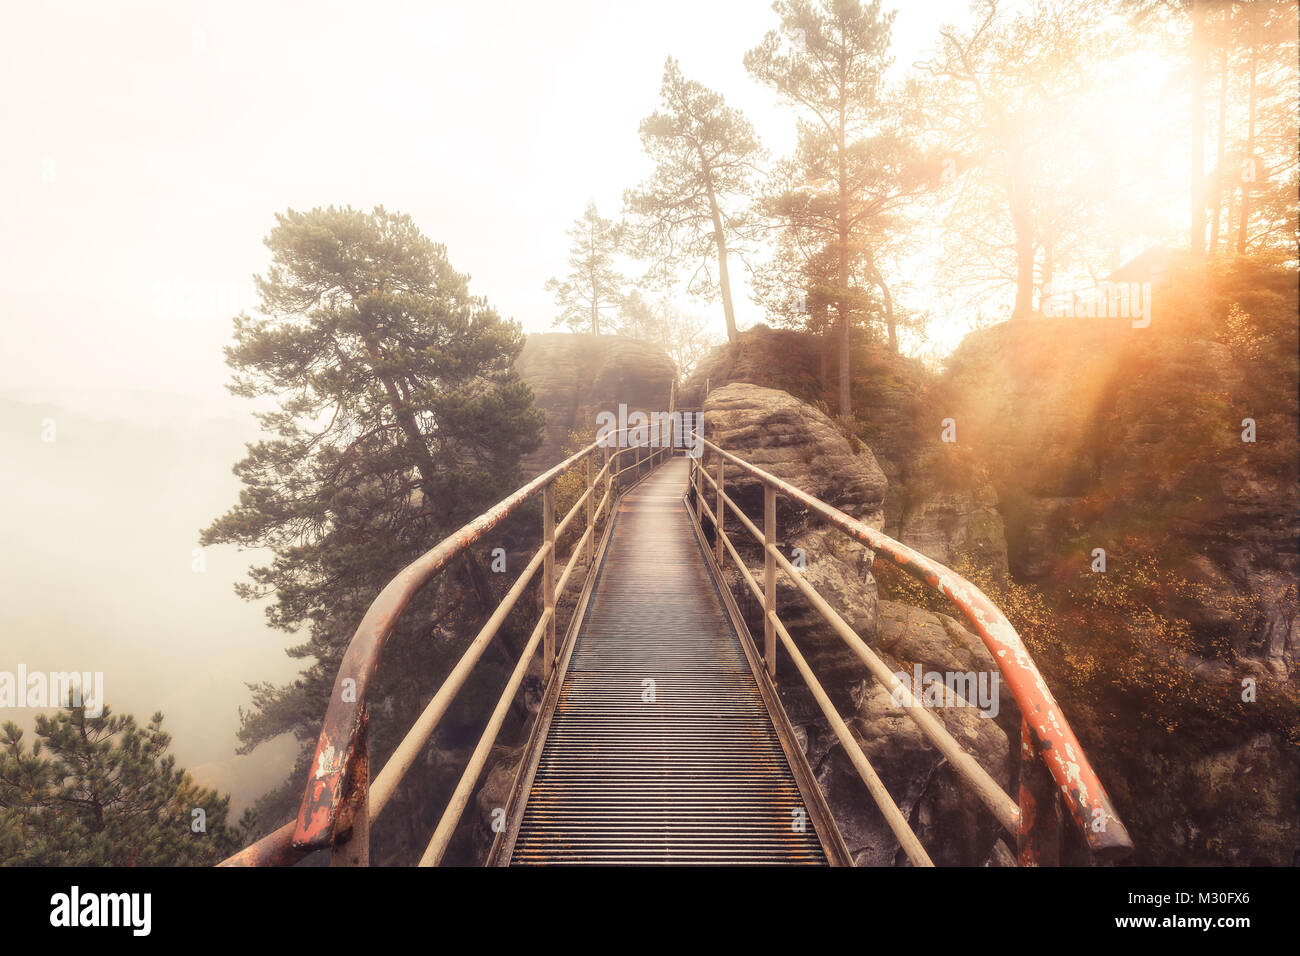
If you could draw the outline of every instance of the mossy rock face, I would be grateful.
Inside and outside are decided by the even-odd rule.
[[[1296,845],[1300,844],[1300,825],[1296,821],[1295,794],[1300,791],[1300,751],[1265,732],[1222,744],[1154,730],[1123,740],[1123,747],[1099,755],[1104,762],[1097,769],[1105,776],[1112,798],[1125,808],[1125,822],[1136,841],[1135,864],[1157,866],[1173,859],[1184,865],[1219,866],[1294,866]],[[1160,780],[1158,788],[1148,785],[1149,780]]]
[[[1021,631],[1135,834],[1147,833],[1138,860],[1148,864],[1290,862],[1300,842],[1294,818],[1294,752],[1300,703],[1300,608],[1292,584],[1300,571],[1297,431],[1296,276],[1244,265],[1211,278],[1208,293],[1191,283],[1155,290],[1162,307],[1149,329],[1128,329],[1119,324],[1040,321],[994,327],[968,336],[951,360],[944,380],[962,438],[988,470],[999,493],[1014,580],[1005,587],[979,580]],[[1260,682],[1257,703],[1242,705],[1242,678]],[[1241,441],[1246,417],[1270,437],[1251,443]],[[1090,570],[1096,547],[1106,551],[1105,575]],[[1170,774],[1158,771],[1160,753],[1170,760]],[[1267,772],[1237,777],[1246,766]]]
[[[1259,574],[1300,571],[1295,552],[1300,495],[1297,491],[1296,397],[1300,379],[1294,348],[1262,377],[1260,341],[1282,346],[1295,343],[1295,277],[1245,265],[1214,280],[1204,309],[1185,288],[1171,286],[1156,290],[1165,320],[1145,329],[1127,328],[1122,321],[1047,320],[998,326],[969,335],[951,359],[944,385],[957,418],[959,438],[987,468],[1001,500],[1014,573],[1044,583],[1068,571],[1091,536],[1094,546],[1120,551],[1136,540],[1157,554],[1169,571],[1178,571],[1177,555],[1208,555],[1237,587],[1250,587]],[[1269,417],[1268,440],[1242,442],[1243,421],[1252,407]],[[1300,661],[1300,645],[1275,654],[1273,663],[1291,673]]]

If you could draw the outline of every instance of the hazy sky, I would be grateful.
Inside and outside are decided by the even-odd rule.
[[[180,762],[244,801],[283,775],[291,749],[278,744],[247,759],[231,757],[246,680],[284,681],[301,666],[282,653],[291,638],[265,630],[262,606],[241,603],[229,589],[258,556],[211,548],[203,574],[191,568],[198,530],[235,502],[239,487],[229,469],[255,428],[245,402],[227,395],[223,354],[235,312],[255,306],[251,277],[268,263],[264,239],[278,210],[334,204],[407,211],[497,308],[532,331],[548,330],[555,310],[542,284],[565,267],[565,228],[590,198],[615,217],[623,191],[649,172],[637,135],[638,121],[654,108],[666,55],[749,114],[775,156],[791,146],[794,119],[743,70],[742,56],[776,21],[766,2],[499,3],[119,3],[88,2],[9,5],[0,44],[0,460],[5,472],[0,526],[0,668],[104,670],[109,704],[141,717],[163,708]],[[926,0],[900,12],[895,29],[896,56],[905,65],[932,40],[938,21],[962,16],[965,0]],[[58,441],[40,440],[45,416],[58,417]],[[741,297],[742,326],[762,317]]]
[[[237,500],[238,483],[229,470],[255,429],[246,403],[227,395],[224,355],[234,313],[255,306],[251,277],[268,265],[264,240],[278,211],[333,204],[408,212],[492,304],[531,331],[549,330],[555,307],[542,284],[565,269],[566,228],[592,198],[609,218],[619,215],[622,193],[650,172],[637,135],[639,121],[656,107],[665,57],[676,55],[686,75],[715,88],[750,117],[775,158],[793,145],[794,116],[746,75],[741,56],[777,23],[767,0],[614,2],[141,2],[9,3],[0,32],[0,461],[0,668],[104,669],[110,704],[141,716],[164,709],[182,762],[245,799],[282,775],[290,750],[280,745],[239,760],[231,755],[246,680],[284,681],[300,666],[282,653],[292,638],[265,630],[262,605],[244,605],[229,590],[255,556],[215,547],[200,574],[191,567],[198,531]],[[900,71],[925,54],[943,22],[966,20],[966,0],[911,0],[896,17],[893,50]],[[1150,111],[1128,123],[1112,104],[1102,119],[1125,132],[1150,129]],[[763,318],[742,289],[736,305],[742,327]],[[45,417],[58,417],[58,442],[41,440]]]
[[[412,214],[428,236],[447,244],[454,267],[472,275],[472,288],[532,332],[549,328],[554,309],[542,283],[565,268],[565,228],[592,197],[609,217],[618,214],[622,191],[648,172],[636,132],[639,120],[655,107],[664,58],[676,55],[688,75],[716,88],[749,114],[775,156],[789,149],[793,118],[745,74],[741,57],[776,21],[764,0],[657,0],[653,3],[540,2],[153,2],[125,4],[91,0],[11,5],[0,38],[0,124],[5,140],[0,169],[0,387],[58,395],[69,388],[170,390],[225,403],[223,356],[233,313],[254,303],[250,276],[267,265],[263,241],[278,210],[330,204],[383,205]],[[933,41],[939,22],[964,17],[965,0],[928,0],[904,6],[895,22],[894,45],[900,67]],[[739,306],[742,325],[762,318],[746,298]]]

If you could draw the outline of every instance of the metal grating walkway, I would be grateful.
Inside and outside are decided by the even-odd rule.
[[[511,864],[707,864],[826,863],[826,858],[738,638],[715,589],[681,498],[687,479],[687,460],[675,458],[625,495],[556,706],[512,851]]]

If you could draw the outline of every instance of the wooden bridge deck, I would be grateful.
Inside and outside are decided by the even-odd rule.
[[[512,864],[700,863],[705,864],[826,863],[826,857],[750,664],[715,585],[682,500],[687,480],[687,461],[674,458],[624,496],[555,707],[510,856]]]

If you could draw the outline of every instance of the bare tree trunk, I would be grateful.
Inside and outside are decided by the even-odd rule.
[[[1023,170],[1024,162],[1019,150],[1013,146],[1010,152],[1010,168],[1007,189],[1009,211],[1015,236],[1015,249],[1017,276],[1012,321],[1028,320],[1033,314],[1034,270],[1035,251],[1032,212],[1029,205],[1028,191]]]
[[[832,347],[832,342],[830,318],[828,312],[823,317],[824,326],[820,336],[820,380],[823,391],[829,390],[829,351]]]
[[[724,311],[728,340],[732,342],[737,341],[738,333],[735,318],[729,278],[729,272],[727,260],[727,248],[721,215],[713,186],[711,170],[705,165],[704,172],[708,198],[712,216],[719,269],[719,282]]]
[[[1229,75],[1228,66],[1228,53],[1231,40],[1231,21],[1232,9],[1229,5],[1224,12],[1224,33],[1219,58],[1219,88],[1216,171],[1214,184],[1213,207],[1213,216],[1210,226],[1209,252],[1213,256],[1217,251],[1221,232],[1220,227],[1223,216],[1223,200],[1224,168],[1226,148],[1226,117],[1227,91]]]
[[[851,397],[850,358],[851,342],[850,317],[846,302],[848,290],[847,281],[842,280],[840,287],[840,300],[838,309],[840,336],[838,385],[839,383],[839,409],[841,417],[848,419],[852,416]],[[843,274],[847,275],[847,265],[848,254],[846,241],[842,240],[840,252],[840,266]]]
[[[1053,240],[1049,238],[1044,244],[1044,253],[1042,275],[1042,284],[1039,299],[1039,312],[1047,312],[1045,305],[1046,296],[1050,295],[1053,282],[1055,265]]]
[[[1012,317],[1013,321],[1027,320],[1033,314],[1034,264],[1035,252],[1034,248],[1031,215],[1022,200],[1016,199],[1012,205],[1012,220],[1015,233],[1015,244],[1017,268],[1016,296]]]
[[[1248,130],[1246,164],[1242,169],[1241,205],[1239,215],[1236,253],[1243,256],[1247,250],[1253,181],[1258,175],[1258,170],[1254,168],[1256,127],[1258,51],[1256,40],[1256,24],[1252,18],[1250,26],[1250,43],[1251,49],[1250,64]],[[1245,176],[1246,169],[1250,170],[1251,176]]]
[[[899,350],[898,345],[896,320],[890,291],[872,257],[868,261],[868,266],[873,283],[880,289],[885,310],[885,319],[887,328],[889,348],[893,353],[897,354]]]
[[[1239,205],[1236,201],[1236,191],[1229,182],[1225,197],[1225,226],[1224,230],[1225,246],[1230,248],[1232,244],[1232,236],[1234,232],[1234,210]]]
[[[881,290],[886,312],[886,319],[888,334],[888,342],[891,352],[897,354],[899,351],[896,320],[892,302],[892,297],[887,286],[882,280],[878,279],[878,285]]]
[[[1205,67],[1204,60],[1204,0],[1191,0],[1190,9],[1192,21],[1191,27],[1192,135],[1191,164],[1191,218],[1190,247],[1193,258],[1198,259],[1204,256],[1206,231],[1206,202],[1204,178],[1204,137],[1205,133],[1204,100]]]
[[[407,407],[398,383],[391,374],[378,370],[377,366],[387,359],[376,343],[366,341],[367,351],[372,363],[372,368],[384,389],[389,401],[389,406],[394,418],[407,438],[407,447],[420,474],[425,492],[431,494],[437,474],[437,467],[424,436],[421,432],[413,412]]]
[[[594,262],[591,268],[591,281],[592,285],[591,296],[591,319],[593,336],[599,336],[599,286],[596,276]],[[593,221],[589,229],[590,239],[589,249],[594,259],[596,253],[597,243],[596,225]]]
[[[1016,241],[1017,267],[1017,289],[1012,319],[1021,322],[1031,317],[1033,313],[1034,263],[1034,251],[1031,237],[1018,231]]]
[[[720,287],[723,304],[728,340],[734,342],[738,337],[738,330],[736,322],[730,285],[726,242],[720,230],[717,235],[717,243]]]
[[[841,329],[839,372],[839,413],[845,420],[852,416],[850,366],[851,332],[848,306],[849,274],[849,253],[848,200],[846,178],[845,106],[841,98],[840,111],[838,160],[839,166],[838,242],[839,288],[838,311]]]

